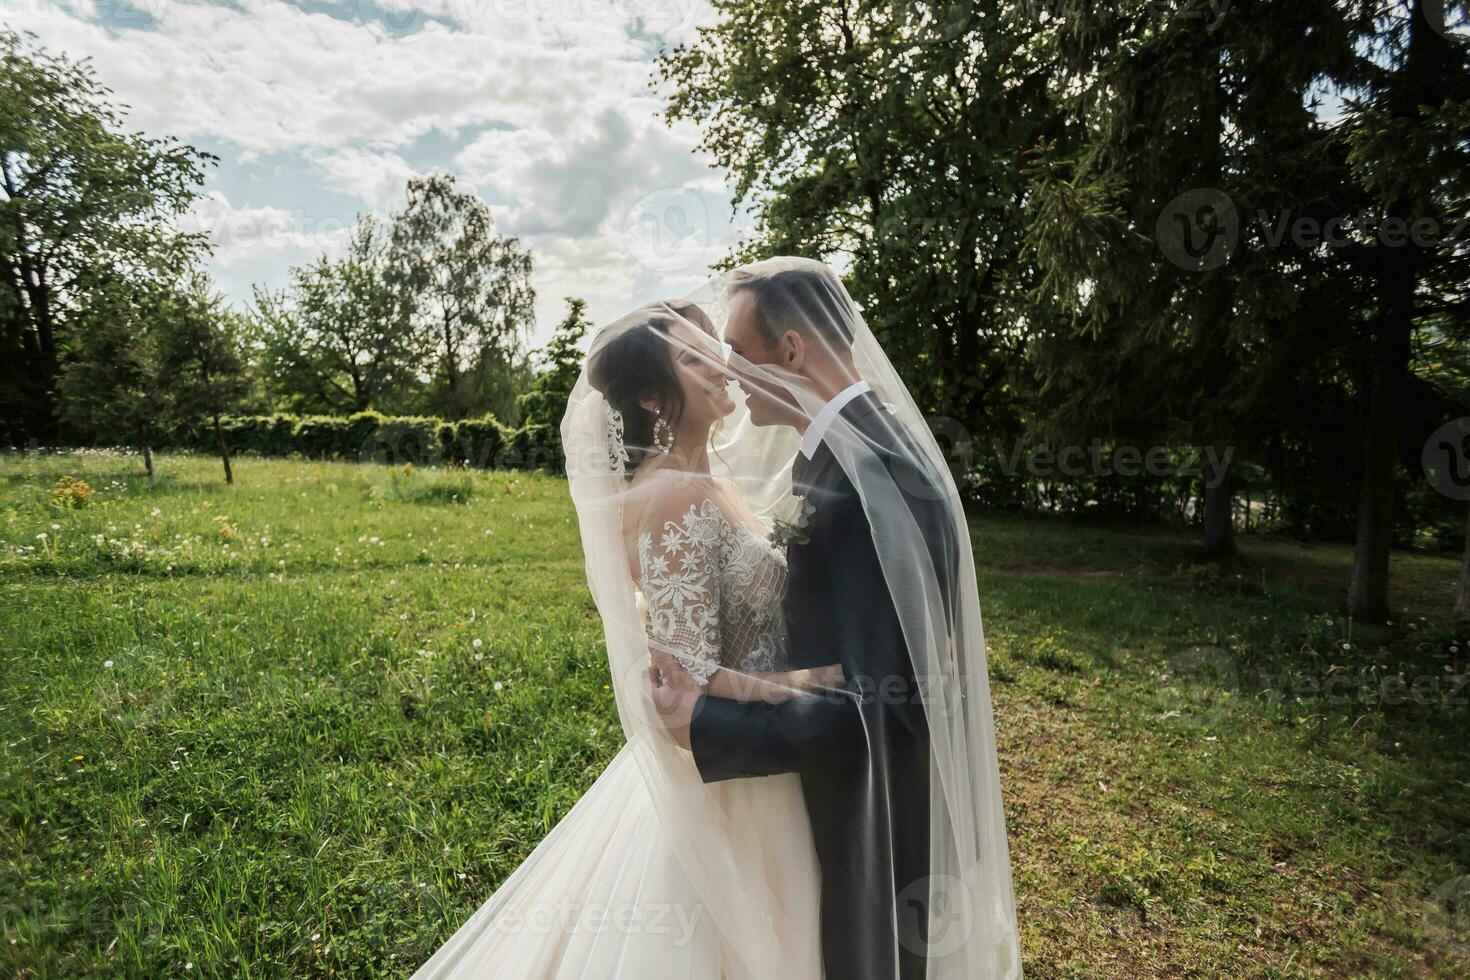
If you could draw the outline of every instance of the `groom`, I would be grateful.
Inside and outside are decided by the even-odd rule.
[[[847,682],[843,690],[776,703],[734,701],[705,695],[670,657],[662,659],[649,683],[663,723],[691,753],[704,782],[787,773],[799,773],[820,867],[823,962],[828,980],[923,980],[929,895],[930,759],[928,724],[905,639],[861,498],[839,459],[861,459],[865,480],[885,480],[900,490],[923,540],[901,543],[924,557],[946,595],[954,579],[958,551],[941,482],[921,451],[863,381],[853,362],[852,331],[857,316],[833,271],[816,261],[780,259],[744,267],[733,275],[725,340],[754,425],[791,425],[803,435],[793,472],[794,489],[816,507],[803,536],[787,545],[789,578],[784,602],[792,669],[840,664]]]

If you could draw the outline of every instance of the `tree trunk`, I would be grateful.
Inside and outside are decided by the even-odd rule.
[[[1204,480],[1203,541],[1207,554],[1216,559],[1236,554],[1233,514],[1234,481],[1227,462],[1216,463],[1211,462],[1206,465]],[[1227,457],[1213,453],[1211,458],[1223,460]]]
[[[233,484],[233,478],[231,461],[227,445],[223,436],[219,413],[215,411],[212,417],[217,446],[221,457],[227,484]]]
[[[1379,622],[1391,616],[1388,594],[1391,539],[1393,528],[1394,480],[1397,469],[1401,413],[1410,349],[1408,324],[1382,323],[1375,344],[1362,482],[1360,491],[1354,567],[1348,600],[1348,610],[1355,618]]]
[[[1357,618],[1380,620],[1391,616],[1388,594],[1394,484],[1415,314],[1415,292],[1425,261],[1422,248],[1411,238],[1391,246],[1379,242],[1376,276],[1380,309],[1374,346],[1363,475],[1360,493],[1355,561],[1348,599],[1349,612]],[[1423,0],[1411,0],[1406,55],[1403,70],[1392,80],[1388,101],[1389,114],[1396,120],[1416,120],[1422,107],[1436,103],[1441,97],[1450,62],[1450,41],[1429,28]],[[1413,201],[1405,194],[1389,205],[1387,219],[1410,226],[1415,216]]]
[[[1460,630],[1461,639],[1470,634],[1470,507],[1466,507],[1466,547],[1460,561],[1460,596],[1455,601],[1455,629]]]
[[[450,417],[458,422],[462,418],[459,401],[459,374],[457,360],[457,346],[454,342],[454,335],[452,319],[446,310],[443,320],[446,374],[449,392]]]
[[[1463,554],[1459,593],[1454,612],[1454,618],[1458,630],[1463,634],[1470,632],[1470,507],[1467,507],[1466,539]]]

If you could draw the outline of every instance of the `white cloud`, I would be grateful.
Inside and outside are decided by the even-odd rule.
[[[539,344],[563,313],[563,294],[584,296],[599,323],[654,295],[673,295],[699,281],[728,240],[728,194],[693,150],[697,136],[689,127],[666,127],[648,87],[657,42],[694,40],[694,26],[709,19],[707,0],[338,0],[336,8],[307,10],[279,0],[236,0],[231,6],[184,0],[106,0],[63,6],[37,0],[7,19],[53,50],[93,58],[99,78],[130,108],[128,127],[207,144],[224,158],[233,182],[226,193],[215,189],[187,219],[217,237],[213,268],[231,297],[248,301],[250,281],[282,285],[288,266],[340,246],[357,209],[385,212],[401,205],[403,184],[412,173],[447,169],[491,199],[500,229],[522,237],[535,253]]]
[[[417,174],[417,170],[396,153],[389,151],[377,151],[356,147],[346,147],[338,150],[311,153],[309,158],[317,171],[327,178],[334,189],[358,198],[371,209],[385,211],[401,204],[407,179]]]

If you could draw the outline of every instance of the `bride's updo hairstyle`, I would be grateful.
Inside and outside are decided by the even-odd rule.
[[[625,468],[629,479],[653,449],[656,415],[639,404],[644,397],[652,396],[668,424],[676,427],[684,410],[683,392],[674,369],[674,345],[667,337],[676,322],[686,322],[715,337],[714,324],[698,305],[688,300],[656,301],[603,328],[594,339],[587,361],[587,378],[590,385],[604,396],[610,408],[620,412],[624,421],[623,440],[629,458]]]

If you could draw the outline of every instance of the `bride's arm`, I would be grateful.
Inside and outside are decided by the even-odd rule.
[[[707,692],[714,696],[742,702],[764,701],[772,703],[784,701],[804,693],[817,693],[842,686],[845,680],[841,665],[834,664],[822,667],[781,672],[752,671],[748,672],[735,671],[721,666],[708,679]]]

